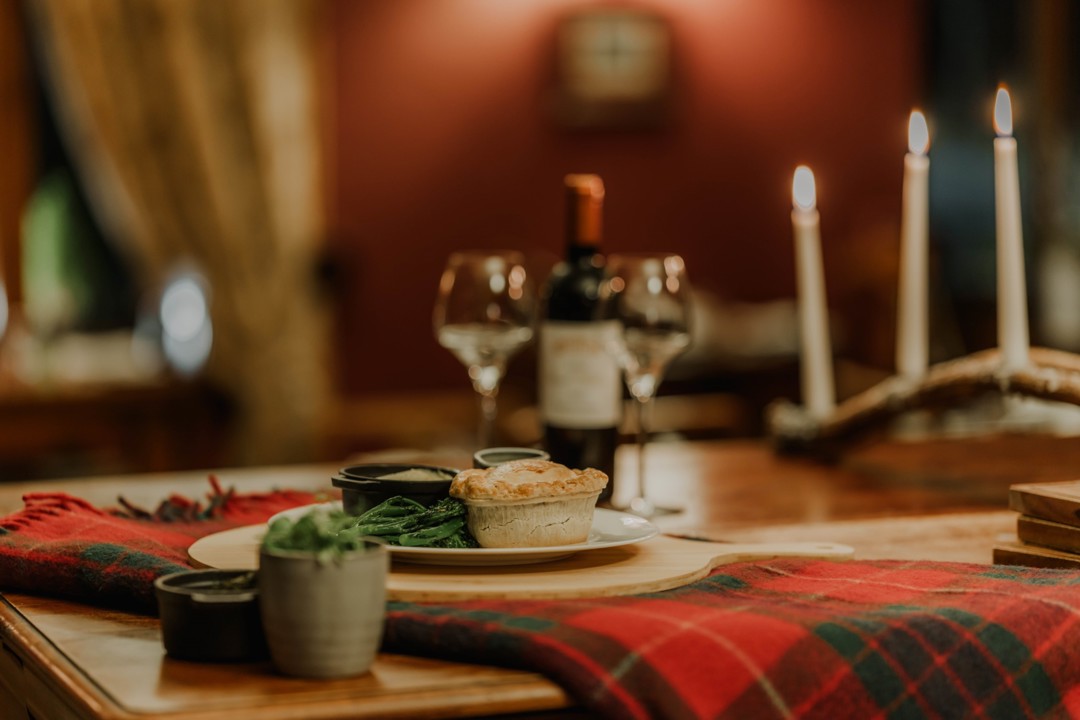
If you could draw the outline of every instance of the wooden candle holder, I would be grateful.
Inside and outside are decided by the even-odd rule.
[[[839,404],[828,417],[821,419],[812,418],[805,409],[786,400],[773,403],[767,410],[767,424],[780,452],[830,455],[875,431],[882,429],[902,413],[918,410],[946,410],[991,393],[1020,396],[1080,405],[1080,356],[1062,351],[1044,348],[1030,348],[1028,365],[1013,371],[1003,371],[1000,352],[996,349],[983,351],[932,366],[921,380],[913,381],[895,375]]]

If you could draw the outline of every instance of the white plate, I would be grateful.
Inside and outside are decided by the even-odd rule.
[[[658,528],[647,520],[637,516],[617,511],[597,508],[588,538],[585,542],[569,545],[521,548],[471,548],[467,549],[387,546],[395,560],[405,562],[438,565],[484,566],[517,565],[546,562],[584,551],[633,544],[650,538],[658,534]],[[280,517],[295,519],[313,510],[325,511],[342,508],[340,501],[299,507],[281,512],[270,518],[269,523]]]

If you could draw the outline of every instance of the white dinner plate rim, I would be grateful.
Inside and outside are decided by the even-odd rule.
[[[582,543],[552,546],[517,548],[442,548],[387,546],[391,553],[404,559],[419,559],[444,560],[473,558],[478,561],[505,558],[509,559],[520,557],[523,561],[548,556],[562,556],[602,548],[616,547],[641,542],[659,534],[659,529],[648,520],[632,514],[605,508],[596,508],[589,540]],[[301,506],[277,513],[266,522],[270,523],[280,517],[295,517],[312,510],[342,509],[341,501],[332,501]],[[597,526],[606,527],[610,525],[622,528],[628,534],[611,539],[592,539],[594,534],[602,532]]]

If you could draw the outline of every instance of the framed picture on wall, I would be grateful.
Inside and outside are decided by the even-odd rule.
[[[584,10],[568,16],[560,23],[557,39],[558,85],[557,119],[562,126],[573,128],[627,128],[660,126],[666,119],[671,75],[669,27],[662,17],[646,11],[611,8]]]

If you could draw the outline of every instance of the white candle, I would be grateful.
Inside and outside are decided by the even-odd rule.
[[[801,387],[804,406],[813,418],[822,419],[830,415],[835,406],[835,397],[824,277],[820,241],[820,222],[816,204],[816,191],[813,173],[807,166],[799,166],[794,172],[792,218],[796,256],[798,299],[801,339],[800,348]]]
[[[912,111],[909,122],[908,138],[909,152],[905,155],[902,200],[901,243],[896,352],[896,367],[898,375],[911,380],[918,380],[924,376],[928,365],[928,192],[929,159],[926,154],[929,146],[929,133],[925,117],[918,111]]]
[[[1029,341],[1017,153],[1017,144],[1012,135],[1013,123],[1010,97],[1006,89],[1002,86],[997,93],[994,112],[994,125],[998,137],[994,139],[998,314],[998,340],[1003,370],[1009,371],[1024,367],[1028,362]]]

